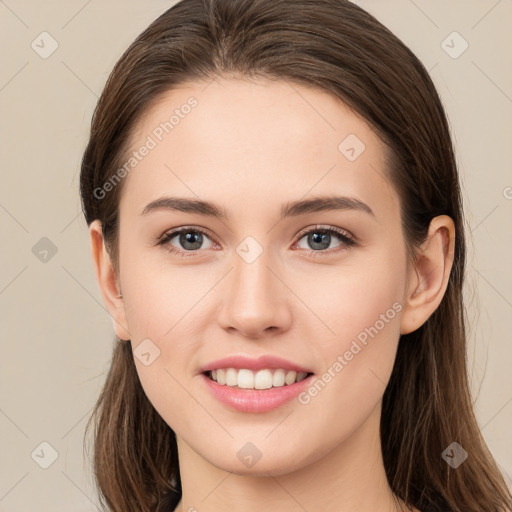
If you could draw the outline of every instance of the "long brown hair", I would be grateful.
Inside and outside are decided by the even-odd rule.
[[[419,330],[400,337],[394,369],[384,395],[380,429],[385,470],[391,489],[407,503],[423,511],[498,512],[511,509],[512,498],[478,428],[471,402],[466,364],[466,337],[462,290],[465,267],[465,239],[460,187],[449,128],[441,101],[425,67],[403,43],[371,15],[347,0],[183,0],[164,12],[128,47],[111,72],[93,115],[90,138],[82,160],[80,183],[83,210],[88,225],[95,219],[101,220],[105,242],[117,269],[118,207],[123,181],[106,194],[99,193],[123,163],[135,126],[156,98],[172,88],[190,81],[233,75],[271,78],[314,87],[337,97],[365,119],[389,148],[389,177],[400,196],[403,229],[408,248],[415,248],[425,239],[431,218],[445,213],[455,222],[456,244],[453,265],[446,293],[438,308]],[[111,367],[85,433],[94,424],[94,474],[102,505],[115,512],[152,512],[176,505],[181,496],[180,479],[175,434],[151,405],[140,384],[133,359],[131,342],[115,344]],[[454,441],[470,452],[466,461],[454,470],[440,455]]]

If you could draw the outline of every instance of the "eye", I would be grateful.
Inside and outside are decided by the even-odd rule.
[[[356,245],[355,238],[347,232],[339,228],[331,227],[315,226],[299,233],[299,240],[295,244],[299,244],[302,239],[306,238],[306,244],[310,247],[299,247],[304,248],[316,256],[318,254],[327,255],[332,254]],[[333,237],[341,242],[337,245],[342,249],[334,251],[325,251],[331,244]]]
[[[331,227],[315,226],[302,231],[298,236],[298,240],[293,246],[297,246],[302,239],[306,238],[306,242],[311,248],[305,248],[308,251],[315,256],[319,254],[326,255],[339,252],[349,247],[357,245],[355,238],[347,232],[339,228]],[[212,248],[215,243],[211,241],[210,235],[204,230],[200,228],[185,226],[165,233],[160,237],[157,245],[163,246],[168,252],[176,254],[182,257],[187,257],[192,256],[202,248]],[[325,251],[332,243],[333,235],[340,243],[337,245],[342,249],[333,251]],[[210,245],[206,247],[202,247],[205,239],[210,240]],[[175,238],[181,248],[177,247],[171,243]]]
[[[159,239],[158,245],[162,246],[169,252],[177,254],[180,256],[185,257],[191,256],[201,248],[205,238],[210,239],[206,231],[195,227],[183,227],[166,233],[161,237]],[[176,238],[183,249],[177,248],[171,244],[172,240]],[[205,248],[211,248],[211,244],[210,246]]]

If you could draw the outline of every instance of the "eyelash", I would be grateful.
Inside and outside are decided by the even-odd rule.
[[[300,241],[305,236],[313,232],[319,232],[323,234],[335,234],[345,246],[340,249],[334,251],[318,250],[307,250],[312,256],[323,255],[329,255],[340,252],[349,248],[357,245],[356,238],[340,228],[330,227],[325,227],[318,225],[307,229],[306,231],[302,231],[298,234],[294,245]],[[188,251],[183,251],[168,244],[171,239],[182,232],[197,232],[207,236],[208,238],[212,238],[206,230],[196,227],[186,226],[181,228],[165,233],[159,238],[157,245],[161,246],[167,251],[182,257],[188,257],[193,256],[200,250]]]

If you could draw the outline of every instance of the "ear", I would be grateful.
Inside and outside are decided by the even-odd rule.
[[[95,219],[90,225],[89,229],[91,245],[91,251],[97,280],[98,280],[104,303],[113,320],[116,334],[119,339],[124,340],[130,340],[130,335],[127,326],[125,308],[119,285],[119,281],[104,243],[101,222]]]
[[[407,294],[404,301],[404,308],[401,321],[401,334],[407,334],[414,331],[424,324],[440,304],[446,290],[453,262],[455,243],[455,229],[453,221],[449,216],[441,215],[432,219],[426,239],[418,251],[416,261],[409,264]]]

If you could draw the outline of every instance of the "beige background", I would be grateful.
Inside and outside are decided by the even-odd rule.
[[[79,164],[87,138],[92,111],[113,64],[137,34],[173,3],[160,0],[70,1],[0,0],[0,30],[3,52],[0,81],[2,187],[0,193],[0,220],[2,231],[2,259],[0,279],[2,322],[0,409],[0,511],[13,512],[88,512],[98,509],[89,469],[81,454],[85,425],[108,368],[113,336],[112,321],[104,309],[90,259],[87,229],[80,211],[78,191]],[[512,350],[512,171],[512,79],[511,52],[512,0],[466,0],[452,1],[402,0],[384,1],[357,0],[358,4],[370,11],[404,41],[424,63],[442,95],[454,134],[465,199],[469,244],[467,295],[471,325],[469,357],[476,411],[482,431],[510,486],[512,473],[512,385],[511,372]],[[45,30],[59,43],[56,51],[44,60],[30,45]],[[456,60],[447,54],[441,43],[455,30],[470,44]],[[44,263],[32,251],[42,236],[51,240],[58,252],[48,254]],[[47,470],[36,464],[50,461],[51,449],[39,444],[45,440],[59,455]],[[462,49],[463,40],[447,38],[452,53]]]

